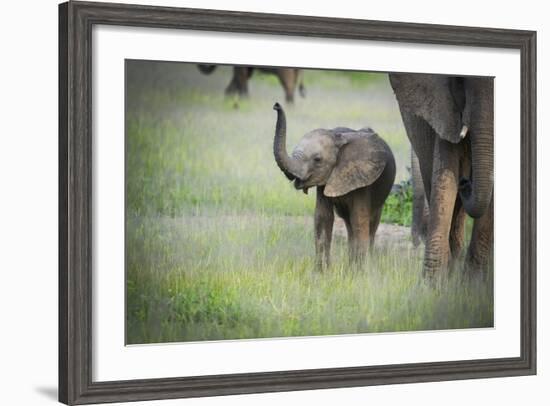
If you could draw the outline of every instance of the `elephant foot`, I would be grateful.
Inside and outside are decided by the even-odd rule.
[[[318,272],[323,272],[330,268],[331,263],[329,258],[321,259],[317,258],[316,261],[315,266],[315,270]]]
[[[369,247],[372,247],[373,240],[356,240],[351,242],[349,249],[349,262],[351,267],[354,268],[359,269],[366,263],[369,251]]]
[[[489,264],[490,262],[488,257],[479,257],[474,256],[469,253],[466,258],[464,265],[465,273],[472,275],[481,274],[486,274],[489,268]]]
[[[442,265],[438,262],[428,262],[424,261],[423,275],[424,279],[430,281],[434,281],[438,280],[443,277],[448,275],[450,273],[450,269],[449,264]]]
[[[431,242],[426,244],[426,248],[423,267],[423,276],[428,279],[434,279],[444,274],[448,274],[450,257],[449,252],[450,251],[449,247],[437,248],[434,249],[434,247],[441,247],[440,245],[433,242],[433,239]]]
[[[248,98],[249,96],[248,90],[242,89],[241,90],[238,86],[230,85],[225,90],[225,96],[229,97],[233,97]]]
[[[361,252],[363,253],[358,253],[354,255],[351,259],[351,262],[353,266],[360,267],[367,262],[367,253],[365,252]]]
[[[415,231],[412,231],[412,241],[414,248],[417,248],[421,243],[422,242],[421,237],[419,233]]]

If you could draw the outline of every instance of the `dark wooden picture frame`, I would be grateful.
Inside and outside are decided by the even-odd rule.
[[[536,374],[536,32],[526,31],[403,23],[222,11],[79,2],[69,2],[59,5],[59,401],[68,404],[80,404],[284,391],[494,377],[527,375]],[[518,358],[484,359],[392,365],[288,371],[120,381],[96,382],[92,380],[92,180],[92,28],[95,24],[318,37],[517,49],[521,56],[521,308],[521,352]]]

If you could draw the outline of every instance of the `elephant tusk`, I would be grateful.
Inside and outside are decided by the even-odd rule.
[[[463,139],[464,139],[467,134],[469,129],[468,130],[468,126],[464,125],[461,130],[460,134],[460,138]]]

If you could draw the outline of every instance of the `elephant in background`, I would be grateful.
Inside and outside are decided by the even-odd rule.
[[[426,198],[429,205],[429,213],[423,271],[426,276],[433,276],[448,268],[452,260],[458,258],[463,248],[464,222],[466,213],[475,219],[472,236],[466,257],[466,268],[474,270],[485,269],[492,254],[493,234],[493,79],[478,77],[452,77],[440,75],[416,74],[389,74],[390,82],[397,99],[406,131],[419,164],[419,169]]]
[[[318,268],[328,267],[330,260],[330,250],[334,217],[334,210],[344,221],[347,229],[350,258],[353,262],[360,262],[365,256],[369,246],[373,245],[375,236],[380,220],[384,203],[392,188],[396,172],[395,160],[389,147],[371,128],[364,128],[357,131],[342,127],[331,129],[316,129],[304,135],[294,149],[292,155],[288,155],[286,148],[286,117],[282,107],[277,103],[273,106],[277,113],[277,118],[273,149],[276,163],[288,179],[294,182],[295,188],[307,193],[308,189],[315,186],[317,190],[314,220],[316,263]]]
[[[237,95],[241,97],[248,97],[248,82],[255,70],[274,75],[278,78],[283,88],[285,95],[286,103],[293,103],[296,87],[298,87],[301,96],[305,97],[306,92],[303,83],[302,73],[301,69],[295,68],[278,68],[242,66],[235,66],[233,69],[233,75],[231,80],[225,90],[225,95]],[[216,65],[211,65],[199,64],[198,67],[201,72],[205,74],[210,74],[216,69]]]

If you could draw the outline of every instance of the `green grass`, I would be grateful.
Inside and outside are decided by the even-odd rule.
[[[384,205],[381,221],[385,223],[391,223],[403,226],[411,226],[412,222],[413,200],[413,189],[410,181],[403,181],[398,185],[400,186],[399,191],[390,193]]]
[[[439,289],[435,289],[420,277],[421,268],[420,253],[414,250],[400,250],[399,255],[383,250],[375,252],[362,269],[350,269],[346,257],[346,241],[337,237],[333,249],[334,265],[322,273],[314,269],[309,221],[300,217],[270,216],[228,216],[214,215],[210,217],[195,216],[175,219],[166,217],[132,218],[128,221],[128,247],[132,247],[128,263],[128,343],[141,343],[314,335],[484,327],[492,326],[492,284],[485,281],[461,279],[459,272],[453,272]]]
[[[361,269],[350,268],[347,260],[345,239],[336,236],[333,247],[333,266],[322,274],[314,269],[312,218],[315,192],[307,196],[294,190],[275,165],[272,154],[272,141],[275,121],[274,102],[284,100],[282,89],[274,78],[266,75],[254,75],[249,85],[251,98],[246,100],[226,99],[222,93],[231,76],[230,67],[221,67],[210,76],[201,75],[193,64],[129,62],[127,71],[126,160],[126,197],[127,335],[128,343],[142,343],[438,329],[493,326],[492,271],[486,280],[462,280],[459,271],[452,273],[437,290],[426,284],[421,275],[422,250],[414,250],[407,241],[376,250]],[[397,159],[397,183],[408,179],[409,145],[402,126],[397,106],[385,75],[350,72],[305,71],[304,78],[308,94],[305,100],[297,96],[296,105],[287,107],[289,148],[306,132],[314,128],[344,126],[358,128],[370,125],[388,142]],[[382,221],[410,225],[410,193],[389,197]]]

